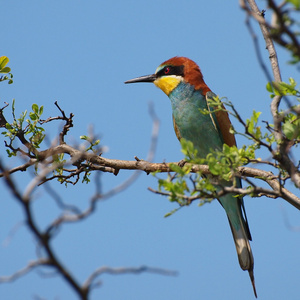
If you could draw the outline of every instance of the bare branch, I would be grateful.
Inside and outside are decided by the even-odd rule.
[[[263,60],[259,46],[257,35],[255,33],[251,25],[249,14],[246,19],[246,25],[250,34],[252,38],[255,50],[256,55],[260,65],[268,81],[271,82],[272,80],[272,78],[268,70],[268,69]]]
[[[28,263],[28,265],[9,276],[1,276],[0,279],[0,283],[9,282],[10,282],[14,281],[20,277],[25,275],[36,268],[40,266],[50,265],[50,261],[46,259],[39,259],[35,261],[33,261]]]
[[[4,101],[5,105],[5,106],[0,109],[0,127],[5,127],[7,122],[6,119],[3,114],[3,111],[9,104],[5,102]]]
[[[257,20],[261,29],[264,38],[266,43],[266,47],[269,53],[269,58],[270,60],[273,73],[274,79],[279,82],[281,81],[281,73],[280,73],[278,60],[276,50],[269,32],[268,25],[264,18],[264,11],[260,11],[257,6],[255,0],[246,0],[248,3],[251,9],[249,9],[245,2],[246,1],[240,1],[241,5],[243,9],[247,10],[248,13]]]
[[[281,5],[277,5],[273,0],[268,0],[268,4],[270,8],[274,10],[275,17],[278,22],[280,26],[279,30],[280,34],[272,34],[272,38],[278,43],[283,46],[287,48],[290,48],[293,52],[295,54],[300,58],[300,46],[299,42],[296,37],[296,36],[286,25],[286,24],[283,12],[281,10],[285,3]],[[287,34],[286,35],[290,38],[291,42],[292,43],[289,43],[283,40],[282,36],[282,32]]]
[[[104,274],[118,275],[123,274],[138,274],[146,272],[149,273],[154,273],[167,276],[175,276],[178,274],[177,271],[167,270],[168,269],[150,267],[146,266],[134,267],[123,267],[115,268],[104,266],[103,266],[94,271],[88,278],[83,285],[83,290],[89,291],[90,290],[101,283],[97,282],[96,285],[94,282],[96,278]]]

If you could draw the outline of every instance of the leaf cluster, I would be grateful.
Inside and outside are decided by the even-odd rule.
[[[9,156],[16,156],[17,150],[12,147],[12,142],[17,138],[28,136],[28,140],[30,141],[30,146],[32,153],[36,149],[40,148],[40,144],[41,144],[45,137],[45,129],[39,125],[40,120],[43,113],[43,106],[39,107],[36,103],[32,105],[32,110],[29,114],[29,118],[26,119],[27,114],[27,110],[26,110],[20,114],[19,118],[16,117],[15,110],[15,99],[12,103],[12,107],[13,123],[6,123],[6,131],[2,131],[2,135],[9,138],[10,142],[10,149],[6,150]]]
[[[234,146],[230,147],[224,143],[222,151],[217,151],[212,149],[210,153],[204,158],[199,158],[197,155],[197,151],[194,147],[192,142],[181,138],[181,143],[182,151],[185,157],[185,164],[181,166],[177,164],[171,164],[170,167],[173,172],[175,172],[175,175],[169,174],[166,179],[158,179],[159,184],[158,189],[163,195],[168,196],[169,200],[173,202],[177,202],[180,206],[189,205],[192,201],[199,200],[201,205],[214,199],[217,195],[217,191],[216,186],[221,182],[226,181],[230,181],[234,184],[239,167],[247,164],[254,160],[255,160],[255,152],[256,148],[252,145],[246,146],[244,145],[241,149]],[[196,164],[199,165],[207,165],[211,175],[204,174],[203,172],[199,171],[195,174],[191,174],[191,166]]]
[[[3,81],[8,81],[8,84],[12,84],[13,82],[13,75],[11,72],[10,74],[11,70],[10,68],[6,66],[9,61],[8,57],[5,56],[1,56],[0,59],[0,73],[5,74],[7,74],[0,77],[0,82]]]

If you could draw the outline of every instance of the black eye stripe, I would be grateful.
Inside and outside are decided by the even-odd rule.
[[[158,78],[159,77],[173,75],[182,76],[183,78],[184,74],[184,66],[174,66],[168,65],[170,66],[166,66],[163,68],[156,74]]]

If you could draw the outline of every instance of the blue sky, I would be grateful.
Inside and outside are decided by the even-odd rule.
[[[8,1],[1,3],[1,55],[9,56],[14,79],[14,85],[1,84],[0,100],[11,103],[15,98],[17,115],[35,103],[44,106],[44,117],[59,115],[54,103],[56,99],[65,112],[75,114],[75,125],[68,134],[68,142],[73,145],[81,143],[79,136],[87,134],[91,124],[100,138],[102,145],[108,147],[105,157],[118,159],[133,160],[135,155],[145,160],[149,148],[152,124],[148,111],[148,102],[152,101],[161,123],[155,162],[180,161],[183,157],[172,127],[171,108],[168,98],[152,84],[123,85],[124,80],[152,73],[161,62],[176,55],[189,57],[198,63],[210,88],[218,95],[228,97],[244,118],[249,117],[253,110],[262,111],[262,120],[270,120],[270,99],[265,89],[266,81],[256,59],[252,42],[244,22],[245,16],[237,1],[98,1],[54,1]],[[150,175],[142,174],[138,180],[124,192],[99,204],[96,213],[89,219],[74,225],[64,225],[53,243],[59,257],[82,283],[92,271],[101,266],[124,267],[146,265],[179,271],[178,277],[167,277],[154,274],[102,276],[102,287],[93,291],[91,299],[229,299],[254,299],[248,274],[240,269],[226,215],[217,201],[201,207],[194,204],[181,210],[169,218],[162,217],[177,206],[166,199],[148,192],[147,187],[157,188],[156,180]],[[252,247],[255,259],[255,278],[259,299],[299,299],[299,231],[292,231],[285,222],[285,215],[292,226],[299,226],[298,211],[281,199],[253,198],[246,197],[245,201],[249,223],[253,238]],[[34,238],[21,224],[7,244],[7,236],[23,219],[22,210],[0,180],[2,195],[0,202],[0,275],[8,275],[23,267],[36,256]],[[59,277],[42,278],[38,272],[33,272],[13,283],[0,285],[0,297],[4,299],[32,299],[36,296],[47,299],[77,299],[74,293]],[[66,201],[84,208],[95,191],[95,176],[90,185],[80,184],[66,188],[53,181],[52,186]],[[36,219],[42,229],[60,213],[54,202],[42,188],[36,191],[34,209]],[[117,177],[106,173],[101,176],[104,193],[131,176],[132,171],[121,171]],[[284,51],[278,49],[283,80],[287,81],[290,76],[297,80],[299,73],[286,63],[288,57]],[[29,174],[14,175],[21,190],[33,179]],[[47,139],[51,141],[59,130],[60,124],[47,125]],[[267,65],[269,56],[260,37],[260,48]],[[15,165],[17,160],[6,161],[7,167]],[[5,157],[5,148],[0,146],[1,158]],[[237,137],[239,146],[246,141]],[[10,107],[4,111],[10,118]],[[262,152],[262,158],[268,158],[267,153]],[[237,129],[242,129],[232,120]]]

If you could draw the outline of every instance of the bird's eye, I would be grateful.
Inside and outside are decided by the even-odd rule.
[[[165,67],[164,70],[164,74],[168,74],[170,72],[170,68],[169,67]]]

